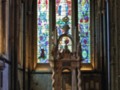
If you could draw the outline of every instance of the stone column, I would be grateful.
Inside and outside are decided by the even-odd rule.
[[[52,60],[50,60],[50,65],[52,72],[52,90],[55,90],[55,74],[54,65],[54,61]]]
[[[77,88],[76,81],[76,72],[75,67],[72,71],[72,90],[77,90],[77,89],[76,86]]]
[[[77,74],[78,84],[78,90],[82,90],[81,83],[81,73],[79,68],[77,69],[78,71],[78,76]]]
[[[2,28],[1,23],[2,25],[2,19],[1,21],[2,17],[2,12],[1,8],[2,10],[2,5],[0,1],[0,55],[2,51],[1,48],[2,50],[2,44],[1,46],[2,40]]]

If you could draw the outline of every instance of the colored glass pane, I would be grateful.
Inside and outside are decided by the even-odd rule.
[[[69,33],[71,33],[71,0],[56,0],[56,24],[58,35],[59,36],[62,34],[64,34],[64,30],[62,29],[65,24],[66,23],[61,20],[66,16],[68,16],[69,20],[68,24],[70,27]]]
[[[71,48],[72,50],[71,45],[72,47],[72,42],[70,38],[66,36],[62,37],[59,43],[59,47],[58,47],[61,53],[63,50],[64,48],[65,50],[65,45],[67,44],[69,50],[72,51]]]
[[[48,63],[49,53],[49,0],[37,0],[37,63]]]
[[[78,0],[78,27],[80,34],[79,32],[81,46],[82,48],[82,53],[83,63],[90,63],[90,0]]]
[[[68,32],[70,35],[72,31],[71,30],[72,26],[71,28],[72,24],[71,26],[71,15],[72,15],[71,11],[71,7],[72,3],[71,0],[56,0],[56,23],[57,33],[59,37],[60,35],[65,33],[63,29],[63,26],[66,24],[62,19],[66,16],[70,19],[69,20],[67,23],[68,24],[70,28]],[[69,46],[70,48],[71,51],[72,46]],[[63,40],[62,42],[64,42]]]

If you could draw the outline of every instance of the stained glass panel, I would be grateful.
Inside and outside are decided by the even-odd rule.
[[[70,38],[66,36],[62,37],[59,43],[59,47],[57,48],[61,51],[60,52],[64,51],[62,50],[65,49],[65,42],[67,42],[68,49],[71,51],[72,51],[71,48],[72,50],[71,45],[72,47],[72,42]]]
[[[81,45],[82,47],[82,53],[83,63],[90,63],[90,0],[78,0],[78,28],[80,33],[79,33]]]
[[[64,30],[62,29],[65,24],[66,23],[61,20],[66,16],[68,16],[69,20],[68,24],[69,24],[70,27],[69,34],[71,34],[71,0],[56,0],[56,24],[58,35],[59,36],[62,34],[64,34]]]
[[[49,0],[37,0],[37,63],[48,63],[49,53]]]
[[[56,0],[56,25],[58,37],[62,34],[64,34],[65,33],[63,29],[63,26],[66,24],[62,19],[66,16],[70,19],[69,20],[67,23],[68,24],[70,28],[68,33],[71,34],[72,33],[71,28],[72,28],[71,25],[72,27],[71,22],[71,18],[72,14],[71,11],[72,7],[71,4],[72,6],[72,1],[70,0]],[[69,46],[70,50],[72,49],[72,46]],[[65,42],[63,41],[62,41],[60,42]],[[63,40],[64,40],[64,39],[63,38]]]

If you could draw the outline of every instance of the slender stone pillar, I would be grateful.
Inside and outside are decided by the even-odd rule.
[[[78,90],[82,90],[81,83],[81,73],[79,68],[77,69],[78,71],[78,76],[77,74],[78,84]]]
[[[76,86],[77,88],[76,81],[76,72],[75,67],[72,71],[72,90],[77,90],[77,89]]]
[[[2,53],[2,44],[1,46],[2,40],[2,24],[1,26],[2,23],[2,19],[1,21],[2,17],[2,9],[1,11],[2,7],[2,4],[0,2],[0,53]]]
[[[53,67],[52,70],[52,90],[56,90],[54,89],[55,87],[54,88],[55,81],[55,72]]]
[[[52,90],[55,90],[55,74],[54,65],[54,61],[51,60],[50,63],[51,68],[52,72]]]

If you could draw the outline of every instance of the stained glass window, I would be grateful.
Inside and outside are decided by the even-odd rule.
[[[90,63],[90,0],[78,0],[78,26],[80,33],[79,33],[81,45],[82,47],[82,53],[83,63]]]
[[[48,63],[49,53],[49,0],[37,0],[37,63]]]
[[[37,0],[37,63],[48,63],[49,55],[49,23],[49,0]],[[90,54],[91,56],[90,49],[90,0],[78,0],[78,29],[80,33],[79,32],[81,47],[82,45],[82,53],[83,63],[90,63]],[[74,32],[74,30],[72,30],[72,19],[71,21],[72,15],[72,0],[56,0],[55,4],[56,12],[55,11],[56,18],[56,22],[57,36],[59,37],[60,35],[65,33],[63,29],[66,23],[61,19],[63,19],[66,15],[69,19],[69,21],[67,23],[68,24],[70,28],[68,33],[72,35],[72,32]],[[64,48],[65,45],[64,44],[65,40],[69,38],[65,37],[63,39],[62,37],[60,44],[59,49]],[[69,44],[69,49],[72,50],[72,45],[70,41]],[[50,17],[53,18],[55,17]]]
[[[62,19],[67,16],[69,19],[70,20],[66,23],[68,24],[70,28],[68,33],[71,34],[72,33],[71,29],[72,31],[71,27],[72,29],[71,25],[72,27],[71,22],[72,24],[71,19],[72,15],[71,11],[72,7],[71,4],[72,6],[72,1],[70,0],[56,0],[56,23],[57,33],[59,37],[60,35],[65,33],[63,29],[63,26],[66,24]],[[59,47],[64,48],[65,44],[64,46],[64,43],[59,44],[62,45]],[[72,50],[72,47],[70,43],[69,49]],[[65,41],[60,41],[63,42]]]

